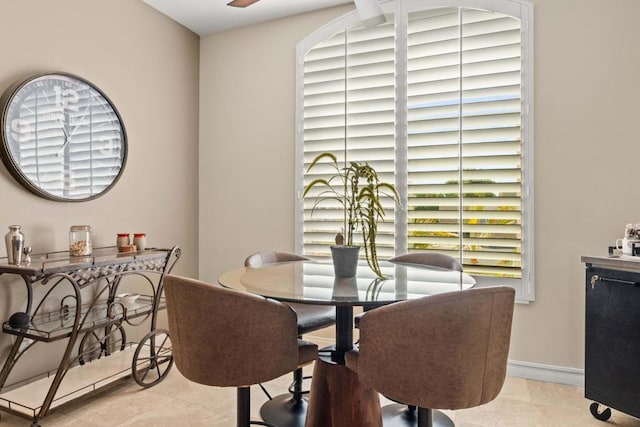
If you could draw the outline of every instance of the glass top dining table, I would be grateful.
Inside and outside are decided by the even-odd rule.
[[[336,337],[336,352],[332,358],[340,364],[344,353],[352,348],[353,306],[360,306],[370,308],[409,299],[413,299],[446,292],[459,291],[475,286],[475,279],[471,276],[461,272],[423,265],[381,262],[382,271],[386,279],[377,278],[366,264],[359,265],[356,276],[347,278],[335,277],[332,264],[326,261],[310,260],[268,264],[258,267],[243,267],[228,271],[219,277],[218,282],[223,286],[256,294],[281,301],[336,306],[337,310]]]

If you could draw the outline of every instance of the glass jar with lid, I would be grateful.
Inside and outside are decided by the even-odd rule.
[[[117,247],[118,251],[122,252],[124,246],[130,245],[130,234],[128,233],[117,233]]]
[[[92,254],[91,227],[88,225],[75,225],[70,227],[69,240],[69,251],[71,256],[86,256]]]
[[[138,251],[142,251],[146,249],[146,234],[144,233],[134,233],[134,238],[133,243],[136,247],[137,252]]]

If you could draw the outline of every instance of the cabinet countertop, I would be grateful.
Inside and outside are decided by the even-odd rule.
[[[614,269],[640,273],[640,257],[636,256],[622,255],[616,256],[581,256],[581,262],[597,267]]]

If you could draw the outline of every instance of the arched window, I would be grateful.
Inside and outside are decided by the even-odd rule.
[[[393,0],[382,4],[388,22],[372,28],[363,27],[355,11],[321,28],[298,45],[297,161],[297,190],[300,195],[305,185],[322,173],[321,168],[307,173],[306,167],[317,154],[330,150],[342,161],[365,161],[373,165],[386,182],[394,182],[403,200],[400,208],[387,204],[386,221],[379,226],[378,253],[382,258],[413,251],[433,251],[446,253],[460,259],[466,272],[482,282],[510,284],[517,288],[519,301],[533,300],[533,171],[533,101],[532,5],[524,1],[501,0],[483,1],[439,1],[436,8],[428,1]],[[311,216],[312,197],[299,202],[296,236],[298,249],[308,255],[329,256],[329,246],[342,226],[342,212],[339,206],[318,205]]]

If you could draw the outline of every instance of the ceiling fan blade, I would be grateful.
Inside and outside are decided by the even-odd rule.
[[[239,7],[243,8],[248,6],[260,0],[234,0],[226,4],[229,6],[238,7]]]

